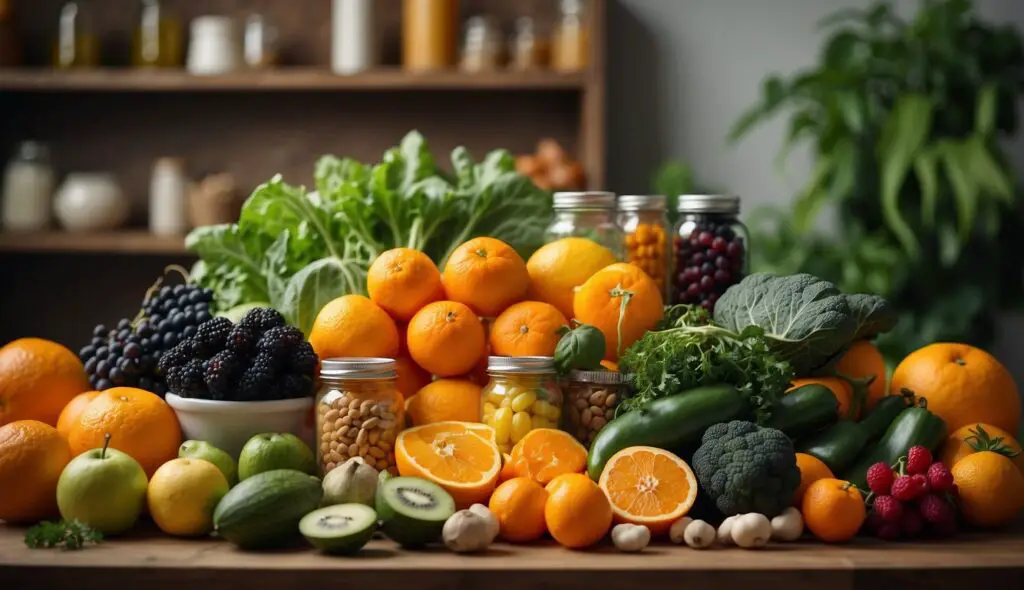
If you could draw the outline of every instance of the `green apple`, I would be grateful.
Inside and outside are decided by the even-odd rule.
[[[74,458],[64,469],[58,481],[57,490],[57,501],[60,513],[64,520],[76,519],[96,530],[107,535],[116,535],[132,528],[145,506],[147,486],[147,478],[141,465],[128,454],[109,447],[110,435],[106,434],[103,448],[89,450]]]
[[[271,470],[282,469],[291,469],[314,475],[316,470],[316,460],[311,450],[304,442],[294,435],[289,433],[276,434],[268,433],[262,433],[254,436],[247,441],[240,454],[238,465],[238,475],[240,480],[244,480],[254,475]]]
[[[179,448],[178,457],[204,460],[216,466],[223,474],[231,487],[237,483],[238,479],[236,463],[232,457],[226,452],[205,441],[187,440]]]

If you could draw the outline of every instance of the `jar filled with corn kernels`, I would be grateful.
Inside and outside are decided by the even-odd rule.
[[[404,403],[396,385],[396,362],[389,358],[336,358],[321,361],[320,384],[316,402],[316,419],[318,436],[317,459],[321,474],[325,474],[353,457],[360,457],[368,464],[379,470],[386,470],[397,475],[394,446],[398,434],[404,426]]]
[[[565,406],[564,417],[565,429],[581,443],[588,448],[596,436],[605,425],[613,419],[617,405],[628,395],[629,387],[626,376],[616,371],[585,371],[573,370],[570,374],[565,394]]]
[[[491,356],[488,360],[488,373],[490,380],[482,392],[482,422],[494,429],[499,448],[506,453],[531,430],[538,428],[559,428],[563,400],[552,357],[527,356],[519,357]]]
[[[668,294],[671,259],[671,228],[667,214],[667,198],[663,195],[621,195],[618,200],[618,225],[623,228],[625,257],[626,261],[643,270],[657,283],[667,301]]]

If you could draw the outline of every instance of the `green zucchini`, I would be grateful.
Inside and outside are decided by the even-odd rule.
[[[914,446],[923,446],[934,452],[946,439],[946,426],[944,420],[927,410],[924,400],[920,400],[921,406],[903,409],[876,445],[865,452],[843,473],[843,479],[849,481],[862,490],[867,490],[866,471],[872,465],[881,461],[892,466]]]
[[[796,439],[836,422],[838,417],[839,403],[831,390],[821,384],[809,384],[786,393],[773,405],[767,426],[780,430],[792,439]]]
[[[884,435],[890,425],[900,413],[908,407],[907,399],[900,395],[893,395],[882,398],[859,423],[868,443],[874,442]]]
[[[752,411],[748,400],[732,386],[719,385],[697,388],[646,403],[636,410],[615,418],[604,427],[593,440],[587,459],[588,474],[595,482],[599,479],[606,463],[617,451],[634,446],[649,446],[674,451],[678,449],[698,446],[706,428],[718,423],[750,418]]]
[[[866,441],[863,431],[856,422],[840,421],[825,429],[799,440],[795,446],[797,451],[816,457],[828,466],[833,473],[838,473],[854,462],[865,447]]]

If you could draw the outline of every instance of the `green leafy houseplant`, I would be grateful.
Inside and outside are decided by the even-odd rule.
[[[812,175],[789,209],[764,211],[751,216],[756,269],[777,273],[808,272],[836,282],[844,292],[872,292],[887,296],[901,314],[900,324],[879,343],[891,359],[928,342],[951,339],[985,345],[992,337],[994,312],[1015,302],[1020,294],[1021,249],[1013,242],[1021,227],[1013,169],[998,141],[1018,131],[1017,101],[1024,87],[1024,51],[1019,33],[1013,27],[988,25],[977,16],[970,0],[923,0],[913,20],[904,20],[884,1],[866,10],[845,10],[822,23],[832,30],[816,66],[787,78],[769,76],[763,83],[760,100],[736,122],[730,137],[739,139],[755,126],[782,112],[788,117],[788,132],[779,157],[782,162],[795,144],[808,144],[815,160]],[[828,234],[815,229],[825,207],[833,208],[841,221]]]

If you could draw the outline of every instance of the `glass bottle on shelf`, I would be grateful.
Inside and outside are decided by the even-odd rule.
[[[519,71],[533,70],[549,66],[550,48],[549,40],[540,33],[534,19],[530,17],[519,17],[515,23],[515,31],[510,41],[510,68]]]
[[[54,67],[61,69],[95,67],[99,65],[99,41],[91,20],[86,3],[77,1],[72,1],[64,4],[60,12],[58,23],[57,39],[54,45],[53,58]]]
[[[402,67],[409,71],[429,71],[449,68],[455,64],[455,53],[457,22],[457,0],[403,0],[402,25]]]
[[[183,58],[183,37],[180,21],[172,17],[159,0],[141,0],[138,26],[134,33],[132,52],[133,65],[137,67],[155,67],[162,68],[181,67]]]
[[[460,66],[462,70],[469,72],[490,71],[496,70],[500,65],[502,57],[502,50],[499,27],[493,17],[477,15],[467,19],[465,29],[465,35],[462,49]]]
[[[253,13],[246,18],[243,36],[243,55],[246,66],[253,69],[272,67],[278,63],[278,53],[277,49],[278,35],[276,27],[270,23],[265,15]]]
[[[677,209],[679,216],[674,233],[675,263],[672,299],[675,303],[698,304],[712,312],[718,299],[728,287],[740,281],[748,271],[749,251],[749,235],[747,229],[738,219],[740,208],[740,197],[728,195],[681,195],[678,200]]]
[[[624,241],[626,261],[638,267],[655,280],[667,301],[667,292],[668,282],[666,278],[669,273],[671,254],[670,226],[666,209],[667,198],[663,195],[621,195],[618,200],[618,222],[625,235]]]
[[[589,37],[585,22],[583,0],[561,0],[560,7],[561,16],[553,36],[551,61],[552,69],[562,72],[576,72],[585,69],[588,64],[588,55]]]
[[[7,165],[4,175],[2,191],[2,209],[0,209],[0,225],[6,231],[37,231],[49,227],[52,213],[55,177],[47,145],[33,141],[25,141],[19,145],[16,154]]]
[[[0,0],[0,67],[10,67],[19,65],[21,58],[21,40],[14,22],[13,7],[13,0]]]
[[[614,193],[601,191],[574,191],[572,192],[555,192],[553,199],[554,219],[546,229],[544,238],[546,243],[567,237],[581,237],[590,239],[604,246],[613,252],[620,261],[624,256],[624,245],[625,237],[622,229],[617,225],[615,217],[616,198]]]

